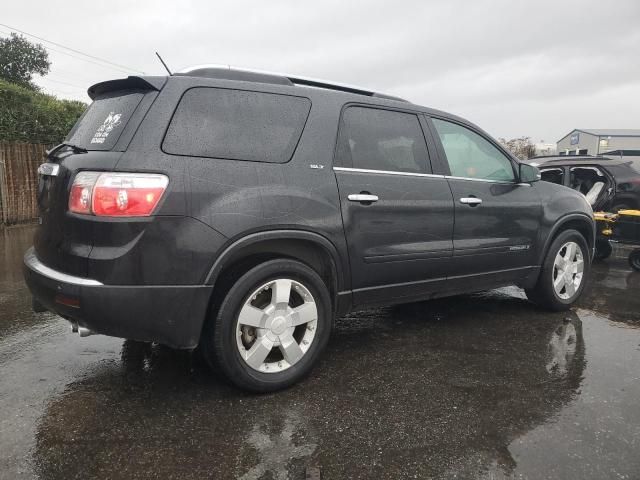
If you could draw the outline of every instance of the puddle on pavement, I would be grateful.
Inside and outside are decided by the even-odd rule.
[[[218,376],[209,374],[191,353],[99,336],[82,339],[70,334],[66,322],[50,314],[31,314],[27,291],[21,282],[20,263],[12,258],[28,247],[29,235],[20,234],[8,243],[6,235],[0,280],[0,457],[3,467],[0,478],[150,478],[304,478],[307,467],[318,467],[324,478],[612,478],[636,478],[640,472],[640,406],[640,326],[637,281],[621,260],[596,266],[592,282],[578,308],[568,313],[551,314],[534,308],[513,288],[477,295],[355,313],[339,321],[325,356],[308,380],[282,393],[258,396],[240,393]]]

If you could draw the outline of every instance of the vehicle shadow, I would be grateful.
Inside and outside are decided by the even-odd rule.
[[[586,365],[581,321],[575,313],[550,314],[536,310],[527,302],[499,291],[354,313],[338,321],[326,354],[308,379],[284,392],[254,396],[236,390],[218,375],[212,375],[188,352],[125,341],[120,362],[105,362],[75,382],[49,404],[38,425],[35,463],[42,478],[303,478],[306,466],[319,466],[324,478],[476,477],[489,471],[508,475],[517,465],[508,448],[512,441],[532,429],[547,422],[575,398]]]

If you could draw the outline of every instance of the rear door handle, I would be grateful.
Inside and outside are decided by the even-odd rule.
[[[474,206],[478,205],[482,203],[482,199],[474,197],[462,197],[464,198],[460,198],[460,203],[465,204],[472,206]]]
[[[374,195],[366,193],[362,193],[358,194],[349,194],[347,198],[348,198],[348,200],[353,202],[370,203],[377,202],[380,198],[376,195]]]

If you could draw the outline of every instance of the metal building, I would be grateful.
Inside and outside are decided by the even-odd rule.
[[[630,155],[634,152],[640,151],[640,129],[575,129],[557,141],[557,151],[559,155],[598,155],[610,153],[617,154]]]

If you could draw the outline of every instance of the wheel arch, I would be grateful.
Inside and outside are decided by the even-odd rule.
[[[346,289],[347,281],[337,248],[325,237],[316,233],[298,230],[272,230],[249,234],[234,241],[219,255],[209,271],[205,283],[213,286],[212,298],[219,297],[223,290],[228,289],[229,285],[235,278],[257,265],[266,261],[277,258],[287,258],[300,261],[316,271],[325,281],[331,295],[335,310],[343,309],[337,303],[338,293]]]
[[[572,229],[576,230],[582,234],[587,242],[590,252],[590,258],[593,258],[595,243],[595,227],[594,220],[585,214],[575,213],[564,216],[555,223],[551,229],[545,243],[539,259],[539,264],[543,263],[551,244],[560,233],[567,230]]]

